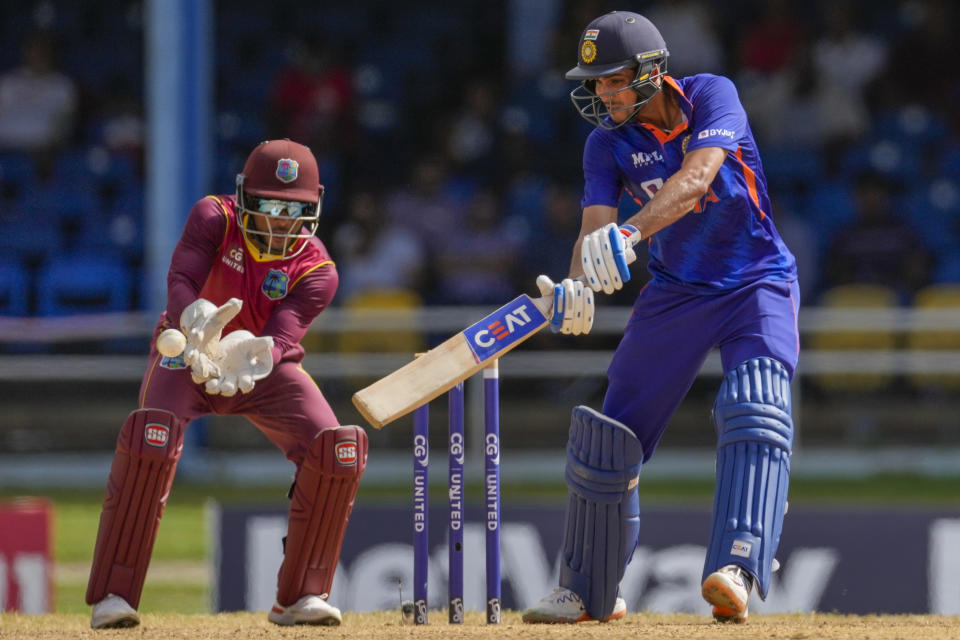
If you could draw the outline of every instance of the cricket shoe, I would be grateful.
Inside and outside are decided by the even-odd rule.
[[[109,593],[105,598],[93,605],[91,620],[91,628],[96,629],[119,628],[130,628],[138,625],[140,621],[137,611],[122,597]]]
[[[564,587],[556,587],[552,592],[544,597],[534,606],[524,611],[522,618],[523,623],[540,623],[553,624],[586,622],[595,620],[587,612],[579,595]],[[599,621],[606,622],[623,618],[626,614],[626,606],[624,598],[617,596],[612,614]]]
[[[719,622],[724,623],[728,622],[741,623],[746,622],[748,615],[748,599],[753,586],[753,580],[749,573],[735,565],[727,565],[707,576],[702,586],[702,596],[709,603],[713,605],[713,617]]]
[[[312,595],[305,595],[287,608],[275,603],[268,615],[268,620],[278,625],[287,626],[303,624],[310,625],[339,626],[343,622],[340,610],[326,602],[324,593],[324,596]]]

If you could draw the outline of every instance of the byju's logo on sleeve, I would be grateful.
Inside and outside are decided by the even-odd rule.
[[[503,351],[535,331],[546,323],[547,319],[528,295],[522,295],[466,329],[463,333],[477,362],[482,361]]]

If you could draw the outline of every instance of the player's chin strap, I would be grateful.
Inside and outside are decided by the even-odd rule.
[[[577,593],[582,599],[588,614],[596,620],[604,620],[612,614],[618,591],[618,586],[638,542],[639,522],[638,476],[643,455],[642,446],[631,430],[624,425],[586,406],[578,406],[573,410],[567,450],[566,478],[568,493],[562,550],[562,562],[559,584]]]
[[[725,375],[713,409],[717,435],[716,488],[711,535],[706,556],[703,577],[730,563],[744,568],[755,578],[759,596],[766,597],[786,509],[793,430],[790,399],[790,378],[784,366],[773,358],[761,357],[745,361]]]

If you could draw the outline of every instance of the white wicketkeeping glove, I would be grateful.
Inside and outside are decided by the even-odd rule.
[[[199,298],[185,308],[180,317],[180,326],[187,340],[183,353],[184,362],[191,367],[191,375],[194,382],[200,384],[220,374],[216,360],[219,354],[218,346],[223,329],[239,312],[242,306],[242,300],[233,297],[220,307],[205,299]]]
[[[637,260],[632,243],[627,239],[638,230],[629,224],[619,228],[616,223],[610,223],[584,236],[581,247],[582,264],[585,278],[588,284],[594,291],[609,294],[622,288],[624,283],[630,280],[629,264]]]
[[[220,373],[206,381],[205,389],[208,394],[219,394],[230,397],[236,394],[237,390],[243,393],[249,393],[254,387],[256,382],[264,378],[272,371],[273,363],[272,353],[273,338],[269,336],[257,337],[247,330],[236,330],[219,339],[219,354],[215,361]]]
[[[546,275],[539,275],[536,282],[542,296],[553,296],[553,314],[551,318],[550,325],[552,331],[572,335],[588,334],[593,326],[594,313],[595,309],[593,291],[581,281],[567,278],[556,284]]]

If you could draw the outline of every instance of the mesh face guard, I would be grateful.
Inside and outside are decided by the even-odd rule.
[[[285,259],[298,255],[306,245],[306,240],[315,234],[322,206],[324,187],[320,186],[319,198],[317,203],[281,200],[274,198],[262,198],[247,192],[243,187],[243,174],[237,176],[237,205],[241,215],[241,229],[246,239],[261,248],[264,255]],[[278,238],[283,239],[283,247],[275,247],[274,242]],[[258,218],[261,224],[262,230],[257,225]]]
[[[662,78],[667,72],[667,54],[665,50],[660,50],[637,55],[637,70],[633,81],[624,88],[598,95],[595,91],[596,79],[586,79],[570,93],[570,97],[579,115],[595,126],[607,130],[613,130],[631,122],[642,107],[658,93],[662,87]],[[602,98],[632,89],[637,95],[637,100],[628,106],[609,111]],[[631,112],[629,116],[620,123],[615,122],[610,116],[614,113],[626,112]]]

